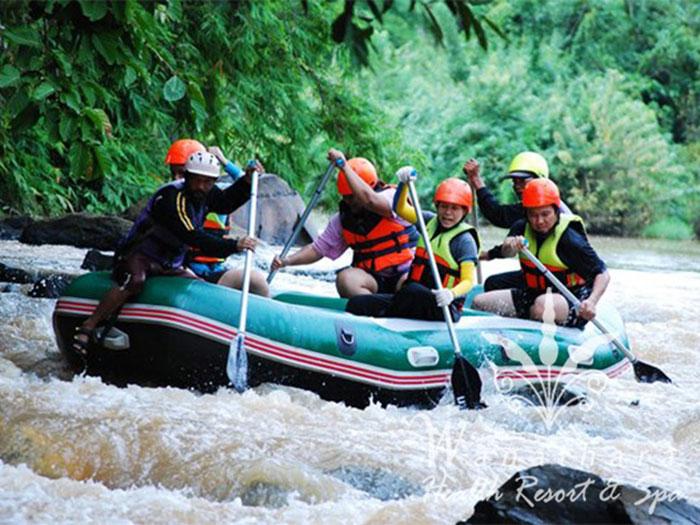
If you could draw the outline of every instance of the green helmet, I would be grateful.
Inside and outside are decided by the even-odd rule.
[[[517,154],[512,160],[508,169],[508,177],[523,178],[531,177],[540,178],[549,178],[549,170],[547,162],[543,156],[534,152],[527,151]]]

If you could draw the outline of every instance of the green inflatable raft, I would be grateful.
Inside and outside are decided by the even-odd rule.
[[[376,319],[344,313],[345,300],[298,293],[281,293],[270,299],[250,295],[246,341],[249,358],[249,385],[254,386],[269,382],[312,390],[325,399],[363,407],[374,401],[383,404],[431,406],[438,402],[449,382],[454,356],[445,323],[391,318]],[[86,359],[71,350],[71,339],[75,328],[93,311],[102,295],[112,286],[108,273],[98,272],[78,277],[56,303],[53,320],[58,345],[76,371],[98,376],[114,384],[170,385],[210,392],[228,384],[225,368],[230,341],[235,337],[241,295],[239,291],[189,279],[165,277],[149,278],[143,293],[122,308],[102,344],[92,344]],[[472,296],[480,290],[473,290],[468,298],[463,315],[456,328],[463,355],[479,370],[483,380],[496,384],[530,384],[555,381],[585,373],[602,372],[612,377],[622,373],[629,363],[590,322],[583,331],[519,319],[505,318],[468,309]],[[599,317],[623,343],[628,343],[622,321],[616,309],[604,304],[599,306]]]

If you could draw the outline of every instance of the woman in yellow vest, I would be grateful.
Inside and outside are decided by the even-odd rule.
[[[504,316],[527,318],[540,321],[552,315],[557,324],[581,329],[587,321],[595,317],[597,304],[607,287],[610,278],[604,262],[600,259],[588,241],[582,219],[576,215],[560,213],[561,200],[558,188],[550,179],[536,179],[527,183],[523,192],[523,204],[527,218],[515,223],[503,243],[494,253],[496,257],[509,257],[518,253],[526,244],[530,250],[581,302],[579,312],[559,293],[551,293],[551,307],[547,305],[549,293],[552,287],[543,274],[524,256],[520,255],[520,263],[525,282],[525,288],[492,291],[475,296],[473,308],[497,313]]]
[[[448,305],[453,320],[457,321],[461,315],[465,296],[474,284],[475,267],[480,244],[476,229],[463,221],[472,207],[472,193],[467,183],[455,178],[448,178],[437,186],[434,197],[437,213],[423,211],[423,216],[442,283],[443,289],[437,291],[423,238],[419,239],[406,282],[396,294],[377,294],[352,298],[348,303],[346,310],[357,315],[366,315],[378,317],[399,317],[429,320],[444,320],[442,307]],[[394,209],[399,216],[414,225],[417,221],[416,211],[408,202],[408,181],[415,177],[415,170],[403,168],[396,173],[400,181],[394,203]]]

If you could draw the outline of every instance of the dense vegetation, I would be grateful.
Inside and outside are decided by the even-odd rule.
[[[219,146],[240,162],[254,154],[304,193],[323,169],[325,148],[333,144],[376,161],[386,180],[401,164],[412,163],[424,174],[419,186],[426,197],[438,179],[456,174],[467,157],[478,157],[489,184],[509,199],[509,185],[497,182],[514,153],[530,148],[544,153],[568,203],[586,218],[593,231],[688,238],[700,217],[700,8],[693,0],[503,0],[466,2],[446,0],[363,1],[167,2],[56,1],[40,2],[19,1],[0,3],[0,204],[4,213],[57,214],[68,210],[119,211],[154,188],[165,174],[161,160],[171,139],[189,135]]]

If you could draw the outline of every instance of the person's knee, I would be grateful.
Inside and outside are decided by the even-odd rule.
[[[240,270],[236,270],[232,269],[227,271],[221,276],[217,282],[217,284],[223,286],[231,288],[235,288],[240,289],[242,281],[242,274]]]
[[[146,277],[145,273],[138,273],[128,274],[125,279],[125,281],[121,284],[120,289],[127,293],[130,296],[134,296],[140,294],[143,290],[145,285]]]
[[[544,294],[537,297],[530,309],[530,317],[532,320],[561,323],[565,320],[568,313],[568,306],[563,297],[551,294]]]
[[[356,268],[348,268],[338,273],[336,280],[336,288],[340,296],[346,298],[350,298],[354,296],[362,294],[375,293],[377,290],[377,284],[373,277],[365,272]]]
[[[265,297],[269,297],[270,293],[269,287],[266,280],[265,276],[260,272],[254,271],[251,275],[251,289],[252,293]]]
[[[482,293],[475,296],[473,299],[471,306],[472,309],[481,310],[485,310],[489,298],[485,297],[486,293]]]
[[[545,306],[544,301],[542,301],[538,298],[535,302],[530,308],[530,319],[540,321],[542,320],[545,312]]]

